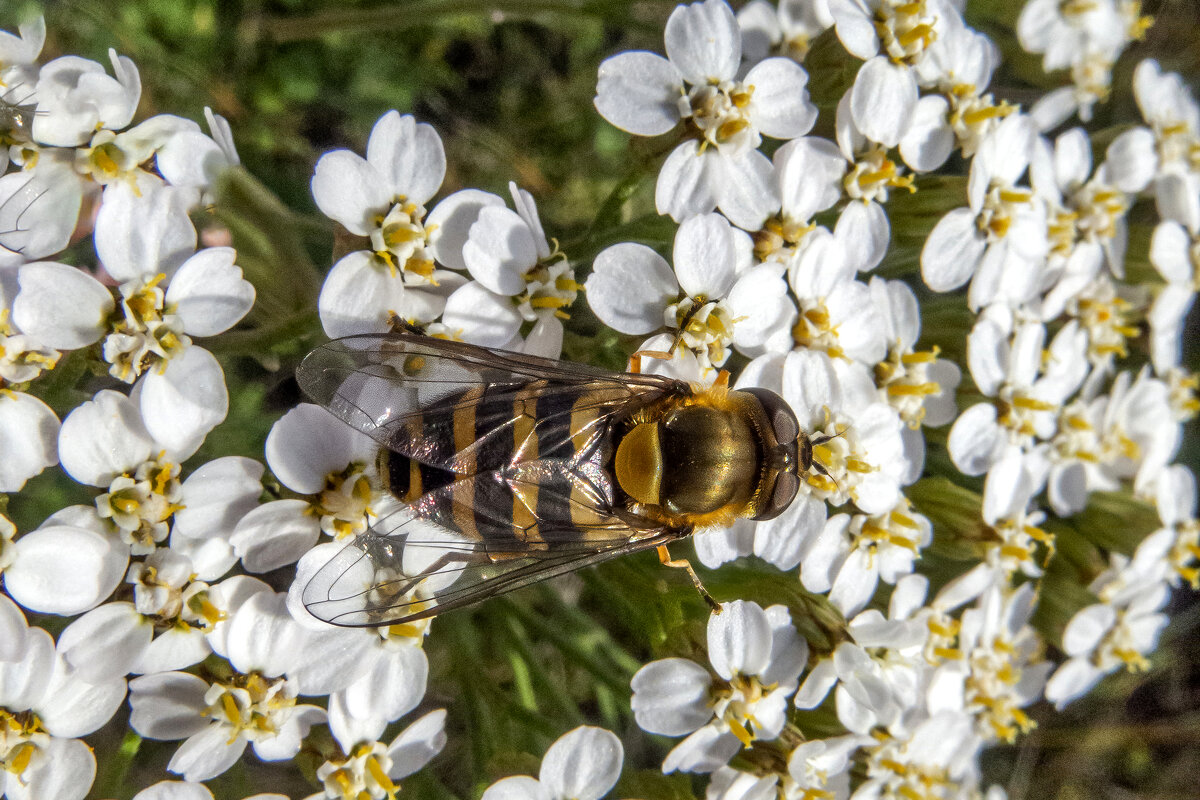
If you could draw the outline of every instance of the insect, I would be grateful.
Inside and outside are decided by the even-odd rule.
[[[347,627],[407,623],[627,553],[656,548],[664,564],[685,568],[711,604],[688,561],[671,559],[667,546],[704,527],[728,525],[738,518],[767,520],[781,513],[797,495],[801,473],[813,467],[813,444],[784,400],[766,389],[729,390],[726,376],[710,389],[653,374],[615,373],[588,366],[427,337],[408,331],[345,337],[316,348],[300,364],[296,377],[305,394],[378,443],[377,467],[393,508],[377,512],[377,522],[311,575],[301,599],[315,617]]]

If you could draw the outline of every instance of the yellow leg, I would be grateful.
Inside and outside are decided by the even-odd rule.
[[[728,388],[729,384],[730,374],[727,370],[720,370],[717,377],[714,382],[714,387],[724,388]]]
[[[629,372],[635,374],[641,374],[641,362],[642,358],[650,358],[658,360],[670,360],[672,357],[672,353],[668,351],[659,351],[643,350],[638,351],[631,355],[629,363]]]
[[[708,604],[714,613],[721,613],[721,607],[711,596],[707,591],[690,563],[687,559],[672,559],[665,544],[657,546],[657,552],[662,564],[668,567],[674,568],[685,569],[701,596]]]

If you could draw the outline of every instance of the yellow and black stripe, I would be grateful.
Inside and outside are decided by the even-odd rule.
[[[547,548],[542,526],[550,527],[553,542],[609,536],[596,528],[611,518],[612,494],[609,464],[612,455],[613,407],[628,401],[629,393],[620,389],[593,389],[586,386],[551,386],[543,379],[521,385],[480,385],[434,403],[397,433],[399,447],[382,451],[378,462],[388,490],[400,500],[411,505],[421,501],[417,512],[437,523],[455,529],[497,559]],[[579,479],[583,473],[592,475],[596,481]],[[422,458],[445,466],[429,466]],[[585,461],[590,469],[578,470]],[[537,462],[537,468],[521,468]]]

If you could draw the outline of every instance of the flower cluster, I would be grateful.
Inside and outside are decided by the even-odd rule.
[[[1200,537],[1194,472],[1177,461],[1184,424],[1200,413],[1199,379],[1183,362],[1184,325],[1200,284],[1200,108],[1181,78],[1144,59],[1132,73],[1140,120],[1098,148],[1085,128],[1056,129],[1108,97],[1115,61],[1149,24],[1132,1],[1028,2],[1018,20],[1019,43],[1073,80],[1026,110],[992,94],[1001,51],[948,0],[752,0],[736,13],[725,0],[703,0],[676,7],[665,24],[663,52],[620,52],[599,64],[594,106],[606,122],[636,137],[664,137],[652,201],[674,238],[616,243],[583,262],[544,230],[533,194],[509,182],[509,198],[450,184],[444,143],[431,125],[391,110],[376,122],[362,156],[345,148],[321,156],[310,183],[316,207],[338,227],[339,251],[309,309],[329,338],[415,328],[432,337],[557,359],[579,303],[616,334],[640,368],[706,387],[718,382],[776,391],[794,411],[812,451],[795,499],[777,518],[696,532],[697,558],[709,568],[754,556],[825,610],[806,626],[797,607],[732,598],[711,614],[694,650],[630,668],[631,717],[644,732],[681,739],[662,757],[661,771],[708,774],[707,798],[1003,798],[981,770],[981,752],[1029,732],[1039,699],[1063,708],[1116,669],[1146,669],[1174,587],[1200,588]],[[318,798],[389,800],[446,745],[447,712],[428,697],[430,619],[375,628],[335,628],[311,617],[301,597],[310,578],[398,509],[371,438],[306,402],[275,419],[257,457],[210,455],[211,434],[231,409],[219,339],[246,322],[259,295],[210,209],[240,163],[227,122],[206,109],[208,128],[166,113],[134,123],[142,86],[134,63],[110,51],[111,69],[74,55],[38,63],[47,30],[40,19],[0,36],[0,489],[12,494],[49,469],[93,501],[58,509],[30,531],[0,517],[0,797],[83,799],[98,772],[88,738],[124,707],[136,736],[179,743],[166,768],[180,778],[146,787],[135,800],[211,799],[204,784],[247,758],[279,762],[312,755]],[[582,725],[548,747],[538,775],[501,778],[482,797],[599,800],[618,784],[626,753],[619,736]],[[818,37],[857,70],[818,111],[805,61]],[[1157,512],[1155,531],[1094,532],[1086,515],[1103,498],[1110,513]],[[932,583],[921,567],[934,537],[971,557],[950,580]],[[916,192],[929,219],[916,248],[891,211]],[[1149,217],[1143,266],[1130,257],[1135,205]],[[1049,568],[1066,529],[1079,563],[1057,573]],[[966,327],[931,325],[929,309],[958,312]],[[1064,572],[1086,584],[1047,604]],[[966,170],[958,183],[930,175],[948,164]]]

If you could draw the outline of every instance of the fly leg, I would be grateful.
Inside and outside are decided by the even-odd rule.
[[[673,355],[673,351],[664,351],[642,350],[636,352],[630,356],[628,372],[635,374],[641,374],[642,370],[642,358],[648,358],[658,360],[670,360]]]
[[[701,596],[715,613],[721,613],[721,607],[708,592],[690,563],[687,559],[673,559],[669,553],[666,544],[657,546],[657,552],[662,564],[668,567],[674,568],[685,569]]]

